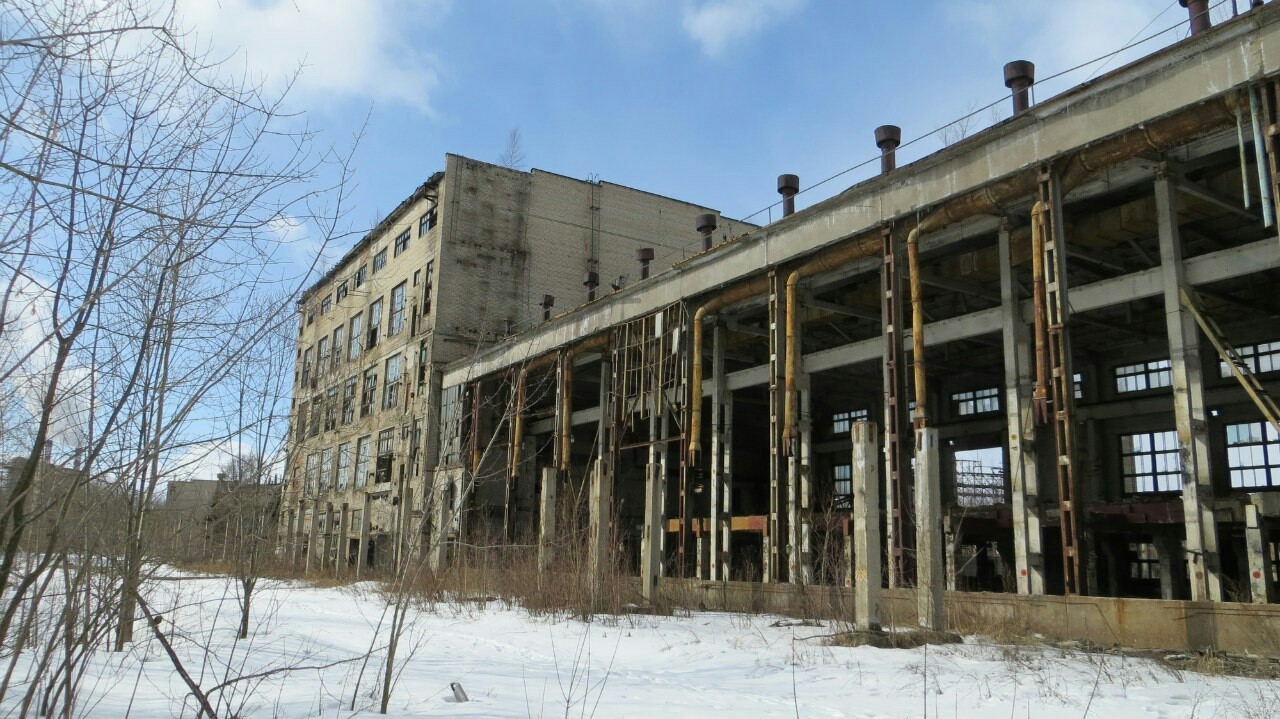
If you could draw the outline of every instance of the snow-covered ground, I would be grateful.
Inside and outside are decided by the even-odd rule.
[[[676,617],[632,616],[599,618],[594,623],[539,617],[493,602],[436,605],[431,611],[414,612],[402,646],[388,715],[396,717],[877,717],[1147,717],[1246,718],[1280,716],[1280,687],[1276,683],[1175,672],[1149,661],[1044,648],[1004,647],[973,642],[908,650],[825,646],[823,638],[833,627],[783,626],[778,617],[700,612]],[[213,692],[221,716],[248,719],[368,716],[376,715],[386,624],[374,640],[384,604],[374,585],[324,589],[271,581],[259,594],[253,635],[245,642],[234,640],[238,614],[233,584],[221,578],[174,578],[153,584],[148,593],[189,672],[207,689],[234,678],[266,673]],[[81,691],[88,717],[195,717],[195,705],[160,645],[140,624],[138,645],[127,655],[96,655]],[[448,685],[460,682],[471,701],[457,704]]]

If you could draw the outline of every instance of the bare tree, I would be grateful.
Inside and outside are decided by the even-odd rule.
[[[14,666],[36,651],[34,680],[25,684],[25,707],[54,672],[54,648],[66,650],[60,681],[71,682],[76,670],[73,647],[93,647],[113,624],[116,650],[130,643],[151,564],[149,530],[158,489],[169,479],[184,476],[205,448],[244,443],[247,419],[230,410],[249,398],[243,374],[264,342],[294,321],[292,298],[313,272],[291,270],[295,251],[277,227],[302,221],[326,238],[337,234],[348,164],[319,147],[284,107],[283,96],[233,79],[216,61],[193,51],[175,25],[171,5],[147,0],[13,0],[0,13],[0,253],[0,371],[1,447],[21,447],[0,507],[0,645],[10,650],[0,701],[10,689]],[[108,496],[116,511],[93,510],[83,499]],[[74,714],[74,691],[67,690],[59,712]],[[49,592],[60,571],[62,591],[55,602]]]
[[[506,147],[498,160],[499,165],[515,170],[523,170],[526,158],[524,151],[521,132],[518,127],[514,127],[509,132]]]

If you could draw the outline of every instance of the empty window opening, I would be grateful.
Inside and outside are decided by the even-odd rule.
[[[1002,504],[1007,501],[1004,459],[1002,450],[997,447],[955,451],[953,455],[956,504],[963,507],[976,507]]]

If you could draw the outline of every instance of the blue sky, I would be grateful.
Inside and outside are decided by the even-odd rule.
[[[708,205],[730,216],[744,217],[777,201],[775,179],[783,171],[799,174],[804,187],[877,155],[871,133],[878,124],[899,124],[908,140],[1006,95],[1001,68],[1008,59],[1031,59],[1042,78],[1182,22],[1182,26],[1110,61],[1104,71],[1186,36],[1186,11],[1173,0],[1011,0],[840,2],[809,0],[318,0],[181,0],[184,17],[199,39],[271,82],[302,68],[289,102],[326,141],[342,145],[369,119],[357,156],[351,225],[356,231],[371,225],[443,164],[446,151],[494,162],[503,151],[511,128],[521,130],[526,166],[582,178],[596,173],[603,179]],[[877,171],[874,163],[798,198],[801,209]],[[1040,100],[1086,79],[1097,64],[1036,88]],[[935,135],[900,153],[902,163],[943,147]],[[998,118],[986,111],[971,124],[973,132]],[[349,242],[326,251],[326,261],[338,257]],[[1230,14],[1230,0],[1215,7],[1215,15]],[[999,103],[998,117],[1008,114],[1007,102]]]

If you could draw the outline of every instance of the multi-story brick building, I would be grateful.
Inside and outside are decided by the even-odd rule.
[[[423,469],[433,465],[440,368],[559,312],[591,301],[642,277],[637,252],[646,250],[656,271],[701,251],[705,240],[697,233],[698,218],[714,210],[606,182],[582,181],[538,170],[523,172],[448,154],[445,170],[432,176],[372,230],[302,297],[287,478],[281,521],[282,544],[290,555],[312,567],[334,564],[356,568],[393,561],[401,547],[394,539],[421,514]],[[737,221],[719,218],[713,239],[721,242],[753,227]]]

